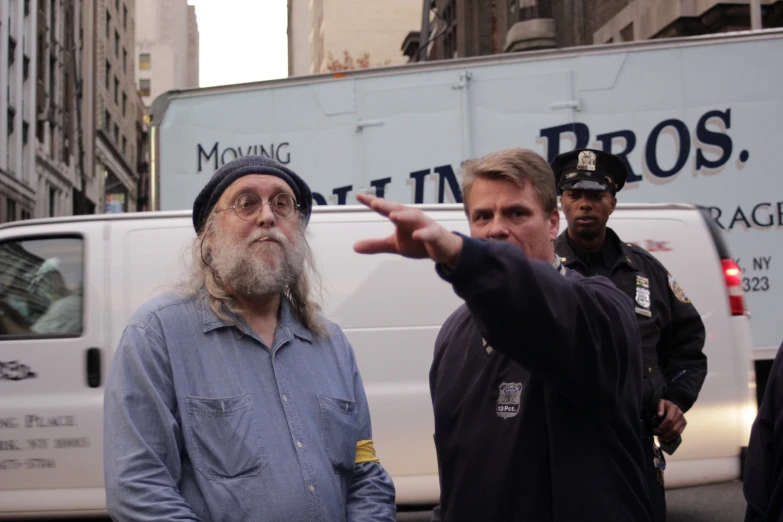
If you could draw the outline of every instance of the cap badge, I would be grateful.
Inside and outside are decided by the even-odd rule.
[[[577,170],[595,171],[596,156],[594,152],[590,151],[583,151],[579,153],[578,159]]]

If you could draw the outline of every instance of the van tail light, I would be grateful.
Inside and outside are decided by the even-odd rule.
[[[742,283],[741,270],[735,261],[731,259],[722,259],[721,262],[725,281],[728,293],[731,312],[733,316],[744,315],[746,312],[742,287]]]

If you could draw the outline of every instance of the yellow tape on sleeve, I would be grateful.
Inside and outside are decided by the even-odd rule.
[[[374,447],[372,440],[361,440],[357,442],[356,449],[356,456],[355,463],[357,464],[369,462],[379,462]]]

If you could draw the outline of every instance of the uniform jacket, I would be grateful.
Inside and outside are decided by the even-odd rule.
[[[650,521],[650,503],[642,470],[643,454],[640,421],[640,401],[642,380],[641,347],[630,299],[604,278],[585,278],[572,271],[563,275],[549,263],[527,259],[520,248],[509,243],[465,238],[461,257],[453,272],[437,269],[466,303],[451,315],[438,334],[430,380],[435,419],[435,440],[441,480],[441,505],[434,517],[450,521]]]
[[[652,254],[637,246],[623,243],[614,231],[607,227],[607,241],[613,241],[621,253],[612,270],[612,282],[633,300],[632,309],[639,326],[642,342],[644,369],[643,410],[648,412],[656,410],[659,400],[663,398],[674,403],[684,412],[688,411],[696,400],[705,379],[707,370],[707,359],[703,351],[705,339],[705,328],[699,314],[682,289],[663,265]],[[587,276],[593,275],[572,248],[564,231],[556,241],[556,250],[565,266]]]
[[[744,492],[747,503],[745,522],[783,522],[783,344],[774,361],[759,412],[753,426],[745,462]]]

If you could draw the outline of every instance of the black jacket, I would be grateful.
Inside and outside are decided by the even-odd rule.
[[[467,303],[451,315],[438,334],[430,379],[435,421],[435,439],[441,482],[441,506],[434,517],[448,521],[559,521],[650,521],[652,511],[644,477],[640,411],[642,377],[640,340],[629,299],[604,278],[586,278],[565,270],[565,277],[549,263],[528,260],[519,247],[503,242],[466,238],[458,266],[449,275],[439,266],[439,273]]]
[[[747,503],[745,522],[783,522],[783,345],[781,345],[774,361],[761,405],[752,430],[746,457],[743,489]]]
[[[614,231],[607,227],[607,241],[611,241],[620,255],[612,270],[612,282],[633,300],[633,310],[639,326],[642,342],[644,365],[643,411],[647,413],[654,412],[661,398],[671,401],[684,412],[688,411],[696,400],[705,379],[707,370],[707,359],[703,351],[705,339],[705,327],[698,312],[666,268],[652,254],[637,246],[623,243]],[[564,231],[556,241],[556,250],[565,266],[587,276],[593,275],[589,269],[574,251]],[[645,307],[645,298],[649,299],[649,305]]]

